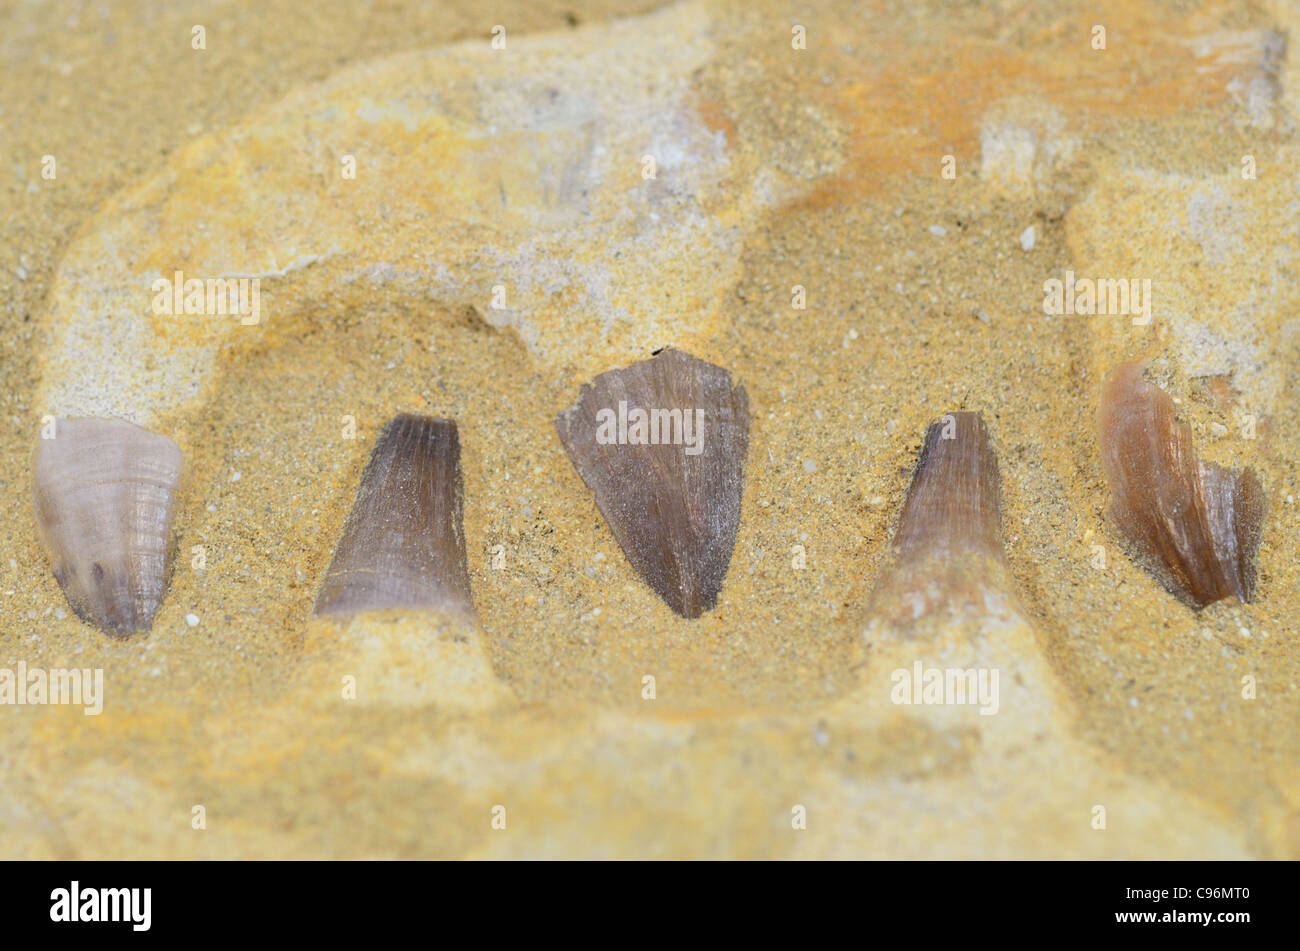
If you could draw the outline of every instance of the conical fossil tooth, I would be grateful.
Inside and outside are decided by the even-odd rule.
[[[670,348],[651,359],[601,374],[582,388],[577,403],[558,417],[555,424],[564,446],[627,557],[648,584],[676,613],[691,619],[714,607],[729,565],[739,525],[749,424],[748,398],[743,387],[734,387],[726,370]]]
[[[473,617],[474,609],[466,562],[458,430],[454,420],[403,414],[387,423],[375,446],[316,603],[316,615],[350,615],[393,608],[433,609]]]
[[[979,413],[957,411],[930,425],[905,501],[894,543],[901,559],[910,560],[931,552],[977,551],[1003,559],[1000,517],[1000,477],[996,458],[989,444],[987,431]]]
[[[882,626],[905,638],[920,636],[923,619],[968,620],[1009,619],[1017,610],[1014,584],[1008,571],[1001,539],[1000,474],[981,415],[971,412],[949,413],[928,428],[893,540],[895,560],[884,569],[870,599],[868,632]]]
[[[112,635],[123,636],[148,629],[164,595],[174,546],[171,529],[182,464],[182,452],[173,440],[122,420],[80,418],[56,420],[54,437],[41,441],[35,464],[33,483],[35,513],[41,539],[70,606],[81,619]]]
[[[1110,514],[1146,568],[1172,592],[1199,608],[1230,595],[1244,602],[1251,598],[1254,582],[1254,559],[1262,526],[1265,503],[1261,484],[1252,469],[1240,472],[1196,459],[1190,426],[1176,419],[1173,400],[1142,377],[1142,360],[1119,364],[1103,387],[1098,417],[1102,461],[1111,492]]]

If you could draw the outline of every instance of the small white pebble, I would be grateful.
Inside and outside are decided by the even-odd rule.
[[[1035,227],[1031,225],[1024,230],[1020,235],[1019,240],[1023,251],[1028,252],[1032,250],[1035,245],[1036,237]]]
[[[805,460],[803,464],[804,470],[809,473],[817,471],[817,465],[815,461],[811,460]]]
[[[929,228],[930,233],[936,236],[941,237],[947,235],[947,229],[939,225],[931,225]]]
[[[241,476],[241,472],[234,472],[231,477],[231,482],[236,482],[240,480]]]
[[[199,616],[192,613],[187,614],[185,619],[187,624],[191,627],[197,626],[200,622]]]

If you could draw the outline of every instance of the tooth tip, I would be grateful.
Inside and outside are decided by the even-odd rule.
[[[739,528],[749,421],[747,394],[724,369],[675,349],[664,349],[650,359],[601,374],[581,388],[577,402],[555,419],[558,436],[629,561],[650,587],[680,616],[695,619],[716,606]],[[625,428],[618,419],[620,402],[632,418],[634,409],[647,412],[647,425],[638,432],[633,418]],[[619,438],[609,442],[611,420]]]
[[[386,424],[373,449],[352,508],[315,604],[316,616],[346,617],[366,612],[405,608],[439,611],[471,620],[475,615],[466,562],[458,429],[453,420],[401,413]]]
[[[54,438],[41,441],[33,472],[34,509],[41,539],[68,603],[78,617],[116,638],[149,630],[166,591],[173,545],[171,527],[182,465],[182,453],[174,440],[121,420],[80,418],[56,420]]]

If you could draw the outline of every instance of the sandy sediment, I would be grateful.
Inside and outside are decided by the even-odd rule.
[[[0,844],[13,857],[700,856],[1295,857],[1300,854],[1300,612],[1294,291],[1294,70],[1274,38],[1296,27],[1294,6],[1028,3],[1003,12],[850,4],[691,4],[658,15],[665,31],[601,25],[650,10],[650,4],[590,3],[576,17],[522,3],[501,14],[518,56],[611,66],[610,29],[645,46],[619,75],[568,74],[559,96],[571,116],[618,117],[609,96],[653,80],[649,101],[668,103],[661,141],[684,149],[685,188],[656,205],[645,197],[638,124],[617,118],[585,127],[607,152],[595,221],[576,226],[529,170],[541,154],[563,193],[575,139],[526,129],[496,152],[474,137],[491,28],[469,3],[358,22],[353,4],[324,2],[305,34],[291,4],[171,5],[163,13],[109,0],[104,21],[54,5],[7,12],[0,137],[12,144],[0,247],[5,428],[0,431],[0,666],[103,668],[103,714],[68,706],[0,706]],[[552,426],[589,377],[667,344],[720,365],[747,391],[752,417],[740,533],[716,608],[691,621],[677,616],[629,567]],[[115,643],[79,621],[68,608],[39,546],[30,500],[30,458],[45,414],[93,410],[105,398],[175,434],[186,453],[173,579],[150,634]],[[1192,426],[1198,453],[1229,468],[1254,467],[1269,497],[1255,601],[1190,609],[1129,558],[1109,525],[1094,421],[1102,378],[1115,361],[1145,355]],[[455,418],[460,426],[467,547],[477,626],[398,612],[342,624],[312,618],[312,606],[376,436],[399,411]],[[1001,469],[1008,608],[899,638],[868,621],[925,426],[955,408],[981,412]],[[236,338],[147,317],[147,277],[216,261],[266,276],[257,332]],[[894,673],[917,665],[998,670],[1000,710],[893,702]],[[1151,280],[1151,318],[1044,312],[1044,281],[1082,276]],[[76,336],[87,301],[141,316],[117,337]],[[528,286],[505,316],[483,303],[500,268]],[[504,182],[512,212],[448,221]],[[333,148],[361,155],[357,190],[315,171],[339,163]],[[443,101],[417,112],[420,76],[448,84]],[[149,332],[139,373],[116,359]],[[189,28],[207,16],[207,50],[190,49]],[[1107,49],[1091,48],[1091,24],[1108,24]],[[807,50],[791,49],[792,24],[806,26]]]

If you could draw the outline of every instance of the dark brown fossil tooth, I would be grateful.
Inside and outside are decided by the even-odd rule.
[[[901,560],[911,560],[928,553],[970,551],[981,552],[1002,560],[999,469],[981,415],[973,412],[952,413],[929,426],[893,541]]]
[[[972,620],[1005,619],[1018,612],[1015,586],[1007,566],[1001,537],[1000,472],[981,415],[973,412],[953,412],[928,427],[893,539],[894,561],[885,567],[870,599],[868,632],[881,625],[904,638],[920,636],[920,623],[927,618]]]
[[[1261,484],[1252,469],[1239,472],[1196,459],[1190,426],[1176,418],[1174,402],[1156,386],[1142,378],[1143,361],[1119,364],[1103,386],[1098,418],[1102,462],[1111,492],[1110,514],[1143,565],[1177,596],[1199,608],[1230,595],[1243,602],[1251,599],[1254,583],[1254,559],[1262,527],[1265,503]]]
[[[316,615],[350,615],[393,608],[437,609],[454,615],[473,616],[474,608],[466,564],[458,431],[454,420],[403,414],[386,424],[373,450],[316,603]]]
[[[630,563],[677,614],[693,619],[715,606],[734,549],[740,518],[749,423],[748,399],[743,387],[733,385],[726,370],[677,350],[667,349],[651,359],[601,374],[583,387],[575,404],[555,420],[559,436]]]
[[[182,465],[182,452],[174,440],[121,420],[80,418],[55,420],[54,438],[41,440],[33,473],[34,508],[40,536],[70,606],[80,618],[117,637],[148,629],[165,593],[174,546],[171,529]]]

